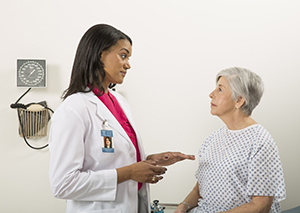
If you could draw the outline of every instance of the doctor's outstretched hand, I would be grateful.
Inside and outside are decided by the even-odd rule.
[[[151,160],[156,161],[156,164],[160,166],[168,166],[183,160],[187,159],[191,160],[195,160],[195,156],[193,155],[188,155],[178,152],[164,152],[164,153],[148,155],[147,160]]]

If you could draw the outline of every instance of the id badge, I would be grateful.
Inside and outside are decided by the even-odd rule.
[[[109,129],[108,128],[107,123],[105,120],[103,123],[103,129],[101,131],[102,150],[103,153],[114,153],[114,149],[113,136],[113,131]]]

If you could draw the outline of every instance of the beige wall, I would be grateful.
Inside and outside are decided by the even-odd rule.
[[[272,0],[258,1],[223,0],[205,1],[160,1],[101,1],[15,0],[1,3],[0,16],[1,35],[0,44],[1,61],[0,68],[1,90],[0,116],[1,146],[0,151],[1,175],[0,212],[60,213],[65,211],[65,202],[52,197],[48,181],[49,149],[38,151],[30,149],[18,135],[18,123],[16,111],[8,108],[26,89],[16,87],[16,60],[22,58],[43,58],[47,60],[48,74],[48,87],[41,89],[33,89],[20,102],[27,103],[46,100],[51,108],[55,110],[59,104],[62,91],[67,87],[76,47],[83,33],[95,23],[107,23],[115,26],[131,36],[133,40],[132,68],[126,77],[124,85],[117,87],[118,91],[124,95],[132,107],[133,113],[148,153],[171,150],[195,154],[204,139],[223,124],[219,119],[210,115],[208,94],[214,87],[214,75],[223,68],[238,66],[249,68],[262,76],[266,89],[262,102],[254,112],[253,117],[270,131],[278,145],[284,169],[287,189],[287,198],[282,204],[283,209],[299,206],[300,176],[299,166],[300,110],[299,86],[300,72],[299,56],[300,48],[300,20],[300,1],[276,1]],[[169,168],[164,180],[151,188],[151,199],[159,199],[161,203],[179,203],[195,184],[194,174],[198,163],[194,162],[182,162]],[[47,138],[29,141],[34,145],[47,144]]]

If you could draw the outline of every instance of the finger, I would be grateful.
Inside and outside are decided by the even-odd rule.
[[[185,159],[195,159],[195,156],[193,155],[189,155],[178,152],[176,152],[175,154],[174,152],[174,157],[179,157]]]
[[[195,155],[188,155],[189,158],[187,159],[194,160],[195,160]]]
[[[154,176],[150,179],[152,180],[148,183],[154,184],[158,182],[164,178],[161,176]]]
[[[181,160],[187,159],[191,160],[195,160],[195,156],[193,155],[188,155],[182,154],[179,156],[177,156],[181,158]]]
[[[153,171],[153,175],[162,175],[166,173],[166,170],[156,170],[158,171]]]
[[[154,166],[153,168],[152,166],[152,169],[155,175],[158,175],[165,174],[165,173],[167,170],[167,168],[158,166]]]
[[[182,158],[186,158],[185,159],[190,157],[190,155],[187,155],[182,153],[178,153],[178,156]]]
[[[163,179],[163,177],[161,176],[157,176],[156,175],[155,180],[156,183]]]
[[[185,158],[188,159],[195,159],[195,155],[188,155],[184,154]]]

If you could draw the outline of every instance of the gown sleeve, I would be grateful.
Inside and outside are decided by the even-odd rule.
[[[286,194],[285,189],[285,185],[283,171],[278,149],[276,144],[269,133],[263,132],[257,136],[256,140],[253,145],[249,160],[249,172],[248,177],[247,191],[248,195],[263,196],[274,196],[274,202],[279,202],[285,199]]]

